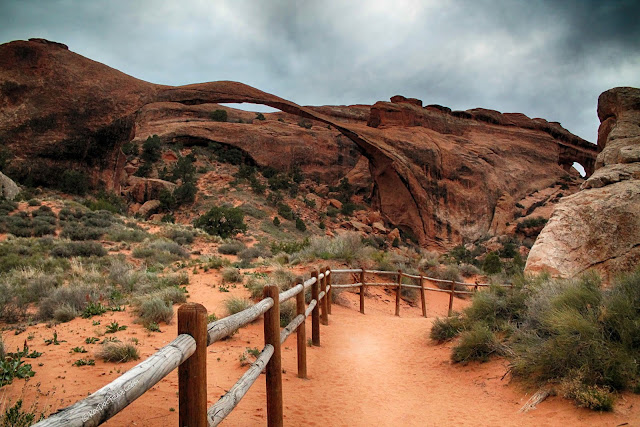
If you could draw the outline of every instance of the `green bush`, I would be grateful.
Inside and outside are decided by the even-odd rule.
[[[280,305],[280,327],[286,327],[296,316],[296,304],[293,300],[288,300]]]
[[[236,255],[247,247],[240,241],[235,240],[223,244],[218,247],[218,252],[222,254],[231,255]]]
[[[244,215],[241,209],[237,208],[218,207],[214,207],[205,214],[201,216],[194,222],[194,226],[201,228],[208,233],[212,235],[217,235],[226,238],[230,237],[240,232],[246,231],[247,226],[244,222]]]
[[[243,277],[239,269],[230,267],[228,268],[223,269],[222,273],[223,281],[225,282],[236,283],[240,283],[243,281]]]
[[[69,169],[66,169],[63,173],[58,184],[60,190],[66,193],[79,195],[82,196],[86,194],[89,189],[89,181],[87,176],[82,172]]]
[[[502,263],[499,256],[496,252],[492,252],[487,254],[484,260],[482,265],[482,269],[488,274],[496,274],[502,272]]]
[[[640,377],[637,361],[640,356],[640,269],[632,274],[616,279],[611,287],[603,290],[597,275],[589,274],[572,281],[549,280],[543,276],[514,283],[513,290],[495,286],[475,294],[471,305],[461,315],[463,330],[452,357],[455,361],[482,360],[494,353],[507,354],[510,360],[512,375],[535,385],[558,384],[566,396],[574,400],[578,405],[597,410],[610,410],[613,403],[613,392],[637,387]],[[447,335],[445,325],[439,325],[436,334]]]
[[[278,215],[279,215],[283,218],[289,220],[293,220],[294,218],[294,214],[290,206],[284,203],[280,203],[277,205],[277,209]]]
[[[486,325],[480,324],[475,324],[468,330],[462,333],[459,341],[452,351],[452,361],[456,363],[466,363],[470,361],[487,361],[490,355],[496,352],[498,348],[498,342],[494,334]]]
[[[138,360],[140,357],[136,346],[130,343],[114,342],[105,342],[100,349],[96,352],[96,356],[106,362],[110,362],[123,363],[132,360]]]
[[[141,158],[146,164],[150,164],[155,162],[159,160],[161,156],[161,146],[162,144],[160,138],[155,134],[148,137],[143,144]]]
[[[78,242],[69,242],[60,244],[51,250],[51,255],[55,257],[60,257],[67,258],[80,256],[85,257],[95,256],[100,257],[107,255],[107,251],[100,243],[92,241],[82,241]]]
[[[433,322],[430,332],[430,338],[435,341],[441,343],[452,339],[459,335],[464,329],[464,325],[462,319],[456,315],[452,317],[442,318],[436,318]]]
[[[227,122],[228,116],[228,114],[226,110],[218,109],[210,113],[210,119],[217,122]]]
[[[171,304],[166,302],[160,296],[150,296],[152,297],[143,298],[136,309],[138,316],[138,322],[139,322],[146,326],[152,323],[158,324],[162,322],[169,324],[173,320],[174,312]]]
[[[306,231],[307,228],[305,223],[304,222],[301,218],[296,218],[296,222],[295,223],[296,229],[302,232]]]
[[[242,311],[252,306],[253,305],[251,301],[247,299],[239,297],[232,297],[224,301],[224,305],[229,315],[232,315]]]

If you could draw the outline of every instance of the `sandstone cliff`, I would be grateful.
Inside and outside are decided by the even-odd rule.
[[[598,147],[600,152],[597,157],[595,173],[583,184],[581,191],[561,201],[530,252],[526,268],[528,272],[548,271],[557,276],[573,277],[591,268],[597,269],[608,278],[619,272],[628,271],[640,263],[640,89],[624,87],[609,90],[600,95],[598,102],[598,115],[601,122],[598,134]]]
[[[422,108],[421,101],[398,96],[373,106],[304,107],[237,82],[214,82],[175,87],[156,85],[141,81],[69,51],[66,46],[41,40],[11,42],[0,46],[0,140],[15,155],[16,175],[35,175],[43,183],[57,179],[62,170],[79,168],[90,171],[95,185],[118,191],[129,180],[120,146],[129,141],[141,140],[154,133],[169,142],[197,145],[213,141],[239,147],[257,164],[282,167],[295,160],[308,173],[315,172],[320,179],[334,182],[347,174],[372,181],[371,199],[386,221],[412,234],[422,245],[440,248],[450,248],[462,242],[504,229],[516,220],[518,202],[533,193],[557,184],[576,160],[590,172],[597,153],[594,146],[563,129],[559,124],[518,114],[503,114],[490,110],[451,111],[445,107],[430,105]],[[220,123],[205,119],[207,114],[217,108],[214,103],[244,103],[268,105],[283,111],[277,120],[255,121],[248,123]],[[299,126],[284,113],[311,120],[311,130]],[[369,177],[361,171],[368,163]]]

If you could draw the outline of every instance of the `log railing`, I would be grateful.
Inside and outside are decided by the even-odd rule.
[[[295,330],[297,339],[298,378],[307,378],[305,319],[311,315],[312,325],[312,345],[320,346],[320,324],[327,325],[331,311],[331,297],[333,289],[360,287],[360,310],[364,315],[364,294],[367,286],[396,286],[395,314],[399,316],[402,287],[420,290],[422,313],[426,318],[425,290],[450,293],[449,316],[452,310],[453,296],[457,294],[472,294],[473,292],[455,290],[456,285],[479,287],[491,286],[486,284],[470,284],[407,274],[402,272],[356,269],[332,270],[326,267],[322,272],[312,271],[309,279],[298,278],[289,290],[282,292],[274,285],[265,286],[262,301],[240,312],[207,324],[207,311],[204,306],[194,303],[183,304],[178,311],[178,336],[170,343],[113,381],[87,397],[37,423],[37,427],[68,426],[98,426],[114,416],[178,367],[179,425],[193,427],[216,426],[230,414],[257,379],[262,371],[266,369],[267,399],[267,421],[269,426],[283,426],[282,374],[280,348],[285,341]],[[239,380],[213,405],[207,409],[207,388],[206,347],[224,338],[257,319],[264,314],[264,347],[256,360]],[[280,325],[280,304],[296,297],[296,317],[281,330]],[[332,284],[332,277],[339,273],[354,273],[354,284]],[[385,283],[366,281],[366,274],[394,276],[396,281]],[[449,290],[425,287],[425,281],[450,283]],[[402,283],[402,277],[418,280],[419,285]],[[305,291],[311,288],[311,301],[305,305]]]
[[[262,300],[241,312],[207,324],[207,312],[204,306],[194,303],[183,304],[178,311],[178,337],[160,350],[90,396],[51,415],[35,425],[39,427],[62,426],[98,426],[114,416],[178,367],[179,383],[179,426],[216,426],[230,414],[259,376],[266,368],[267,398],[267,420],[269,426],[281,426],[283,422],[282,377],[280,347],[295,330],[297,337],[298,377],[307,378],[305,321],[308,316],[312,316],[313,345],[320,345],[320,323],[327,325],[331,306],[327,296],[331,295],[331,269],[325,268],[321,272],[313,271],[309,279],[298,278],[291,289],[280,293],[276,285],[265,286]],[[265,345],[257,359],[237,382],[210,408],[206,408],[207,396],[206,347],[232,334],[240,328],[257,319],[264,314],[264,333]],[[296,301],[296,317],[284,328],[280,330],[280,304],[295,297]],[[312,299],[306,307],[304,295],[308,288],[312,288]]]
[[[453,312],[453,301],[455,295],[469,295],[475,293],[479,288],[492,286],[491,284],[458,282],[453,280],[445,280],[419,275],[414,275],[405,273],[400,270],[396,272],[392,271],[375,270],[355,269],[333,269],[332,274],[352,274],[354,278],[354,283],[348,284],[333,284],[331,288],[359,288],[360,300],[360,313],[365,314],[365,291],[367,286],[396,287],[395,313],[396,317],[400,315],[400,303],[402,288],[416,289],[420,291],[421,306],[423,316],[427,318],[425,291],[442,292],[449,293],[449,303],[448,316],[451,316]],[[381,276],[391,276],[395,277],[395,282],[366,282],[365,278],[365,274],[371,274]],[[425,286],[425,282],[442,283],[449,285],[449,289],[434,288]],[[408,284],[402,283],[402,277],[418,281],[418,284]],[[456,290],[456,286],[474,287],[474,291],[466,291]],[[511,284],[498,285],[499,286],[513,288]]]

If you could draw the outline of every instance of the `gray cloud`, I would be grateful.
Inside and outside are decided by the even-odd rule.
[[[532,2],[473,0],[410,0],[330,1],[320,2],[283,0],[261,1],[147,1],[7,0],[0,3],[0,42],[39,36],[68,44],[71,50],[145,80],[174,85],[216,80],[237,80],[300,103],[310,105],[372,103],[399,93],[458,109],[483,107],[559,121],[572,132],[595,142],[598,123],[595,111],[598,94],[609,88],[623,85],[640,86],[640,28],[635,21],[640,14],[638,1],[544,0]]]

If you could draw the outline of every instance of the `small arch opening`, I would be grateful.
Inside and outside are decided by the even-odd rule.
[[[584,178],[586,177],[586,173],[585,169],[580,163],[576,162],[574,162],[572,166],[573,168],[579,172],[580,176]]]

